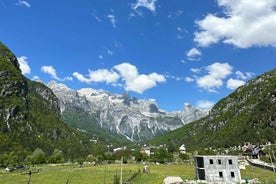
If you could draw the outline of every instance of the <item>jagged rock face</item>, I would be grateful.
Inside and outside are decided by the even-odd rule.
[[[202,118],[200,117],[204,117],[208,115],[209,111],[208,109],[206,110],[201,110],[192,106],[189,104],[185,103],[184,106],[184,110],[181,112],[180,112],[179,116],[181,119],[183,123],[183,124],[187,124],[188,123],[196,120]]]
[[[0,100],[1,104],[0,109],[0,120],[5,121],[1,125],[2,132],[7,132],[16,127],[18,122],[23,121],[26,117],[26,111],[23,110],[27,108],[27,82],[21,74],[17,60],[15,56],[5,46],[0,43],[0,64],[1,62],[0,69]]]
[[[186,105],[183,112],[174,112],[170,113],[160,110],[156,102],[143,100],[135,98],[132,98],[126,93],[122,95],[112,94],[108,92],[95,90],[90,88],[86,88],[75,91],[63,84],[59,84],[53,81],[47,84],[53,91],[60,100],[61,113],[62,112],[68,109],[73,110],[82,110],[95,115],[97,122],[99,126],[110,131],[115,132],[124,136],[129,140],[136,141],[148,140],[158,135],[171,131],[184,125],[185,124],[198,119],[207,115],[207,113],[188,105]]]

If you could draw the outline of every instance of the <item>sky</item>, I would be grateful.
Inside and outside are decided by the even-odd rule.
[[[32,0],[0,0],[0,41],[8,47],[17,57],[23,74],[31,80],[41,80],[47,83],[54,80],[76,90],[83,88],[90,88],[107,91],[117,94],[128,92],[133,97],[155,101],[161,109],[168,111],[181,111],[186,102],[201,109],[206,109],[210,108],[221,99],[235,91],[239,86],[244,85],[247,81],[275,68],[276,64],[276,0],[184,0],[57,0],[48,0],[44,1]]]

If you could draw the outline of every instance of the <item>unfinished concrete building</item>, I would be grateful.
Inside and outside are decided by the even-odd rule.
[[[238,157],[236,156],[196,156],[194,157],[195,163],[195,169],[196,179],[200,181],[200,182],[215,183],[240,183],[241,181],[241,177],[238,162]]]

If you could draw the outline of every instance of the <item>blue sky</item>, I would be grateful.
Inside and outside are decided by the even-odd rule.
[[[132,97],[155,100],[161,109],[169,111],[182,110],[184,102],[203,109],[208,108],[246,82],[251,79],[275,68],[276,64],[276,9],[276,0],[262,0],[258,1],[240,0],[175,0],[171,1],[151,0],[49,0],[45,1],[29,0],[0,0],[0,40],[12,50],[18,58],[22,72],[27,78],[34,80],[42,80],[46,83],[53,80],[63,83],[72,89],[89,88],[100,89],[119,94],[128,91]]]

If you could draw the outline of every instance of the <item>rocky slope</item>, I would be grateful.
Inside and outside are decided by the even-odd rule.
[[[89,123],[96,124],[102,128],[121,135],[132,141],[141,141],[148,140],[158,135],[171,131],[184,125],[190,122],[206,116],[208,112],[197,109],[188,104],[185,104],[184,111],[180,112],[175,112],[169,113],[159,109],[157,103],[153,101],[148,101],[130,97],[127,92],[122,95],[114,94],[104,91],[99,91],[89,88],[80,89],[75,91],[69,88],[66,85],[52,81],[46,85],[58,96],[62,114],[68,114],[68,110],[72,113],[77,111],[88,114],[92,117]],[[84,125],[82,128],[86,129]]]
[[[81,139],[78,135],[78,132],[68,126],[68,125],[61,121],[60,110],[58,100],[52,91],[46,86],[40,83],[30,81],[22,75],[17,59],[13,53],[5,46],[0,41],[0,154],[12,152],[22,157],[27,153],[38,148],[42,149],[46,154],[50,154],[56,147],[64,152],[65,156],[72,155],[81,153],[73,151],[76,149],[83,150],[83,147],[80,143]],[[74,145],[74,148],[70,150],[68,148],[69,145]]]
[[[276,143],[276,69],[273,70],[257,77],[239,88],[233,93],[218,102],[211,110],[208,116],[195,122],[188,124],[183,127],[158,138],[152,141],[152,143],[160,143],[167,139],[174,140],[175,143],[184,144],[190,149],[193,149],[209,147],[227,147],[239,145],[243,145],[245,142],[249,142],[257,144],[268,142]]]

